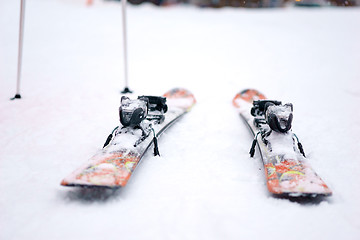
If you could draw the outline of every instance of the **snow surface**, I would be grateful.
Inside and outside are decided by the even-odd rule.
[[[85,0],[27,0],[26,12],[21,100],[8,101],[15,93],[19,5],[19,1],[0,0],[0,239],[280,239],[360,239],[360,159],[359,155],[360,115],[359,109],[360,95],[360,12],[360,8],[207,9],[185,6],[158,8],[148,4],[128,7],[129,73],[130,87],[138,94],[160,95],[174,86],[189,88],[195,95],[198,102],[191,112],[164,134],[159,141],[161,157],[153,157],[149,151],[125,187],[117,191],[85,190],[60,186],[60,181],[82,164],[101,148],[107,136],[118,123],[119,92],[123,87],[121,7],[118,2],[95,1],[92,7],[85,6]],[[260,89],[270,98],[294,103],[293,129],[303,144],[311,165],[333,190],[333,198],[315,202],[299,202],[271,197],[267,192],[259,155],[252,159],[247,155],[251,144],[251,136],[230,102],[237,92],[248,87]]]

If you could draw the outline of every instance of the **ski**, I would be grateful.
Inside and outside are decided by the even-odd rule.
[[[186,89],[176,88],[166,92],[162,97],[154,96],[139,96],[137,99],[133,100],[125,96],[121,97],[121,105],[119,109],[120,125],[114,129],[105,142],[103,149],[100,150],[84,164],[64,179],[62,180],[61,185],[66,186],[92,187],[115,188],[124,187],[127,183],[133,172],[149,148],[154,145],[154,155],[159,155],[157,139],[167,128],[173,124],[191,109],[196,102],[194,95]]]
[[[293,116],[293,108],[292,104],[283,104],[279,101],[269,100],[261,93],[253,89],[247,89],[237,94],[233,100],[233,104],[239,112],[240,116],[247,126],[253,135],[254,139],[250,151],[250,156],[253,158],[257,144],[264,167],[267,186],[269,192],[275,196],[284,197],[307,197],[330,196],[332,192],[322,179],[316,173],[311,167],[306,158],[304,150],[297,136],[292,132],[291,127]]]

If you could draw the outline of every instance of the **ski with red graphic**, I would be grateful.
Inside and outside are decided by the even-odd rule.
[[[84,164],[68,176],[62,180],[61,185],[66,186],[92,187],[113,188],[124,187],[147,150],[153,146],[154,151],[154,155],[160,155],[157,140],[165,130],[180,119],[184,115],[189,112],[196,102],[194,95],[186,89],[176,88],[167,92],[162,96],[140,96],[136,99],[131,99],[125,96],[121,97],[121,104],[119,110],[120,122],[119,126],[114,129],[105,142],[104,147]]]
[[[330,196],[332,192],[326,184],[310,166],[306,157],[303,147],[298,138],[291,130],[291,125],[293,117],[293,107],[291,103],[283,104],[279,101],[269,100],[261,93],[253,89],[247,89],[235,95],[233,100],[233,104],[239,112],[240,116],[249,128],[254,137],[250,151],[250,156],[253,157],[257,146],[264,165],[266,181],[269,192],[276,196],[287,197],[307,197]]]

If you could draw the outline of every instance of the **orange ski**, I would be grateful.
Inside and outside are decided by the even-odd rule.
[[[120,126],[114,133],[108,144],[96,154],[87,162],[67,177],[61,181],[61,185],[66,186],[95,187],[100,187],[113,188],[124,187],[127,183],[133,172],[145,153],[153,144],[155,139],[161,135],[161,133],[175,122],[182,116],[187,113],[196,102],[194,95],[185,89],[175,88],[164,94],[167,104],[167,109],[164,120],[161,123],[155,119],[148,120],[151,124],[156,138],[150,134],[146,137],[143,137],[141,129],[132,129],[129,127]]]
[[[257,144],[264,166],[267,185],[269,192],[277,196],[296,197],[305,197],[330,196],[332,192],[322,179],[316,173],[311,167],[305,157],[301,144],[295,134],[290,129],[291,125],[289,125],[287,130],[283,122],[281,124],[275,119],[274,128],[279,127],[279,131],[274,131],[268,126],[272,119],[264,119],[269,116],[268,110],[265,116],[265,109],[275,105],[280,105],[278,101],[260,101],[267,99],[264,95],[256,90],[252,89],[247,89],[235,95],[233,100],[233,104],[237,109],[240,115],[255,137],[251,151],[255,151],[255,145]],[[264,109],[253,107],[257,104],[262,104]],[[292,104],[287,106],[292,109]],[[256,111],[260,112],[258,116]]]

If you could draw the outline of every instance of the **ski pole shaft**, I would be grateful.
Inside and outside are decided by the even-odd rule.
[[[24,26],[25,8],[25,0],[21,0],[20,20],[19,33],[18,52],[18,60],[17,77],[17,81],[16,96],[20,96],[20,87],[21,77],[22,59],[23,44]]]
[[[122,16],[123,34],[123,39],[124,63],[124,70],[125,86],[127,89],[128,85],[128,68],[127,51],[127,36],[126,19],[126,6],[127,0],[122,0]]]

